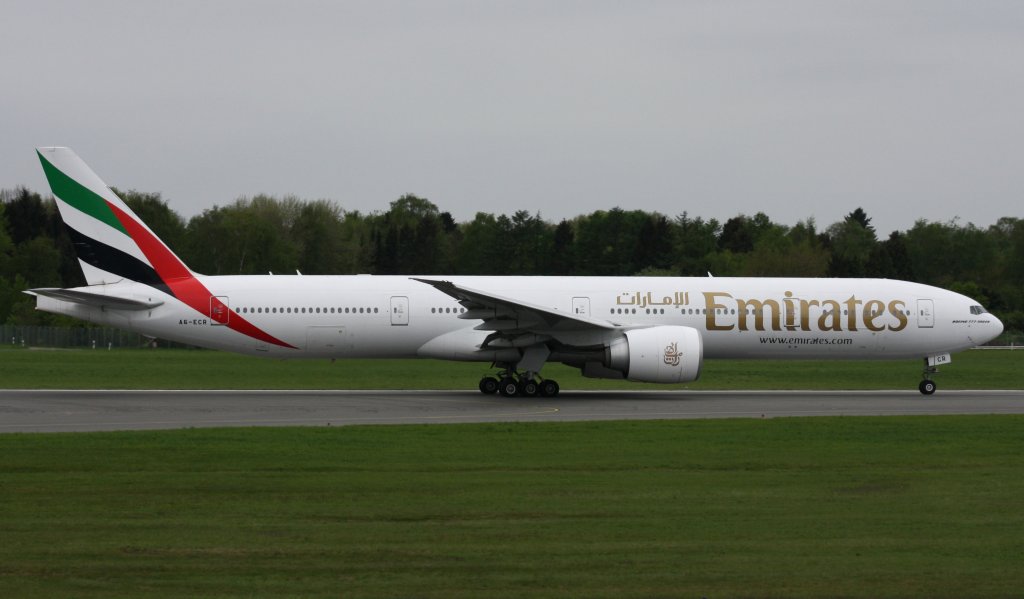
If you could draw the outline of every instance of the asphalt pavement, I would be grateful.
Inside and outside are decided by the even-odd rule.
[[[915,391],[652,391],[564,392],[556,398],[508,398],[484,395],[474,391],[301,391],[169,390],[0,390],[0,433],[166,429],[198,427],[297,426],[335,426],[369,424],[422,424],[426,423],[579,421],[637,419],[762,418],[850,415],[1024,414],[1024,391],[940,391],[928,398]]]

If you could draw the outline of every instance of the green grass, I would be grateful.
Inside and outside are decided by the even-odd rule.
[[[0,388],[18,388],[315,389],[473,389],[488,365],[420,360],[314,360],[279,361],[204,350],[38,350],[0,349]],[[822,361],[706,360],[701,380],[692,384],[668,386],[583,378],[578,371],[558,364],[545,365],[543,375],[558,380],[563,389],[916,389],[922,366],[919,360],[879,361]],[[940,389],[1020,389],[1024,384],[1024,351],[987,350],[965,352],[955,355],[952,365],[943,367],[937,378]]]
[[[281,429],[224,429],[78,434],[13,434],[0,436],[0,595],[7,597],[204,596],[478,597],[485,596],[620,597],[754,596],[945,597],[1015,596],[1024,588],[1024,437],[1020,415],[460,425]]]

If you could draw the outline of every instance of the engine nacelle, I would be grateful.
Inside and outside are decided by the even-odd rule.
[[[627,379],[640,382],[669,383],[691,382],[699,378],[702,366],[703,356],[702,338],[695,328],[680,326],[657,326],[626,331],[624,336],[609,346],[606,353],[606,366],[612,370],[623,373]]]

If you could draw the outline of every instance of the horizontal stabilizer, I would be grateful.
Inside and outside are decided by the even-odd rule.
[[[26,291],[28,294],[43,296],[69,302],[88,305],[103,308],[140,311],[154,308],[163,304],[163,301],[146,301],[119,297],[74,289],[50,288],[39,288]]]

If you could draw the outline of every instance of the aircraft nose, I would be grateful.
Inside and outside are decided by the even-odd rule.
[[[1004,326],[1000,319],[992,315],[992,320],[991,324],[992,330],[992,338],[998,337],[1004,330]]]

